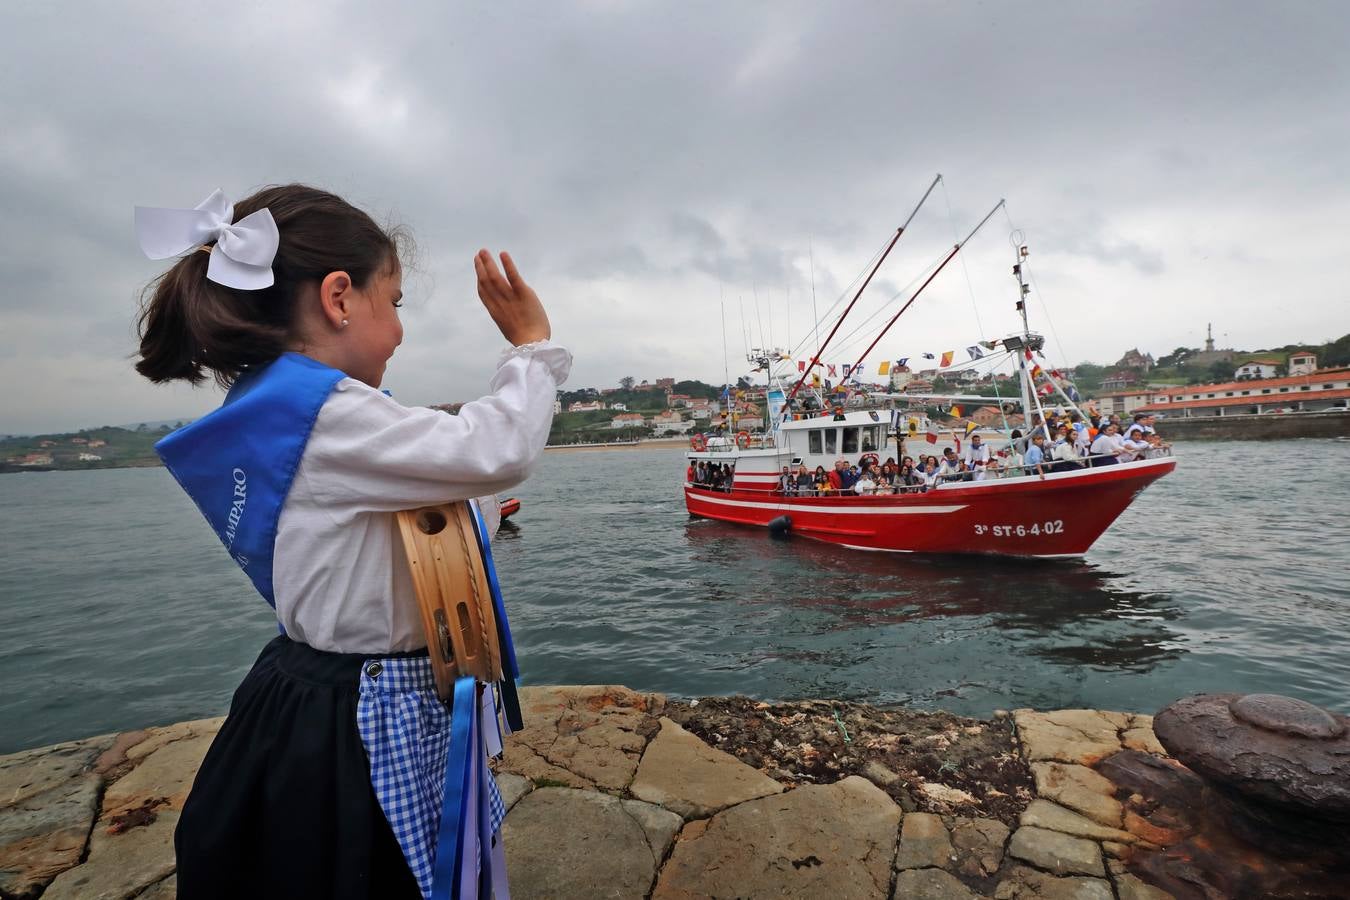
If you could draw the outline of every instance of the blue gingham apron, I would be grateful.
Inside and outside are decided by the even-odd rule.
[[[357,716],[358,731],[370,759],[372,783],[380,804],[426,900],[430,900],[445,790],[452,718],[451,709],[437,698],[431,662],[424,657],[366,660],[361,670]],[[484,734],[476,734],[471,749],[474,775],[486,787],[488,819],[484,832],[496,857],[491,879],[498,900],[507,898],[504,858],[499,832],[506,810],[494,779],[486,769],[486,756],[501,754],[501,738],[491,685],[482,691]],[[478,833],[482,824],[476,822],[470,833]]]

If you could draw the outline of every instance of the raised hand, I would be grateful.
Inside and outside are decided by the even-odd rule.
[[[504,275],[487,249],[481,249],[474,258],[478,294],[484,306],[503,335],[512,345],[517,346],[551,338],[551,328],[547,315],[536,293],[522,278],[509,254],[505,252],[500,253]]]

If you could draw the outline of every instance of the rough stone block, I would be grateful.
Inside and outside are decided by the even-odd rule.
[[[1030,763],[1038,795],[1081,813],[1105,825],[1117,828],[1121,827],[1123,812],[1122,805],[1114,797],[1116,788],[1110,780],[1085,766],[1048,761]]]
[[[521,776],[509,773],[501,773],[494,776],[505,806],[508,811],[526,794],[533,789],[533,783]]]
[[[650,713],[664,708],[664,698],[654,694],[641,694],[619,686],[562,686],[522,688],[521,705],[527,728],[507,738],[504,756],[496,768],[540,782],[559,782],[581,788],[596,787],[612,791],[624,790],[632,779],[647,740],[658,730],[655,718]]]
[[[896,862],[897,870],[919,869],[931,867],[950,868],[956,856],[949,835],[939,816],[925,813],[911,813],[904,816],[901,827],[900,844]]]
[[[631,784],[631,793],[640,799],[659,804],[687,818],[702,818],[731,805],[783,791],[782,785],[726,753],[709,746],[668,718],[661,718],[659,733],[647,748]]]
[[[1104,879],[1081,877],[1059,877],[1020,866],[1012,869],[1007,878],[1000,882],[994,893],[995,900],[1114,900],[1111,888]]]
[[[164,797],[168,808],[180,810],[199,769],[201,762],[214,738],[214,733],[202,731],[192,736],[183,736],[171,742],[160,744],[156,750],[142,758],[135,768],[108,786],[103,799],[103,816],[109,817],[140,806],[148,801]]]
[[[43,900],[120,900],[136,896],[146,888],[159,883],[173,873],[175,866],[173,835],[178,819],[178,812],[162,809],[154,822],[145,826],[132,828],[120,834],[108,835],[104,821],[97,823],[91,835],[89,855],[84,863],[66,871],[56,878],[42,895]]]
[[[1124,843],[1133,843],[1137,840],[1132,834],[1121,829],[1105,826],[1077,813],[1043,799],[1036,799],[1030,804],[1020,817],[1020,824],[1062,832],[1074,836],[1100,841],[1108,840]]]
[[[113,744],[116,735],[105,735],[78,741],[73,741],[25,751],[0,757],[0,807],[16,804],[31,796],[41,793],[65,781],[90,770],[99,756]]]
[[[1129,724],[1126,714],[1085,709],[1038,712],[1027,709],[1019,709],[1014,712],[1014,718],[1026,757],[1030,761],[1049,760],[1090,765],[1121,749],[1119,732]]]
[[[1145,882],[1131,874],[1122,874],[1114,878],[1119,900],[1175,900],[1174,895],[1169,892]]]
[[[1057,875],[1085,875],[1105,877],[1105,870],[1100,847],[1094,842],[1055,831],[1029,826],[1022,826],[1013,834],[1008,850],[1009,855]]]
[[[893,900],[980,900],[980,896],[972,891],[951,874],[940,869],[929,868],[899,872],[892,895]]]
[[[831,785],[800,787],[788,793],[747,801],[683,829],[651,895],[655,899],[720,897],[826,897],[836,900],[888,897],[901,811],[885,793],[863,778],[852,776]]]
[[[514,897],[644,897],[650,891],[655,872],[682,820],[678,815],[637,801],[626,801],[600,792],[551,787],[535,790],[519,801],[504,820],[503,831],[511,892]]]
[[[1005,845],[1010,833],[1009,828],[1000,821],[986,818],[958,818],[951,829],[951,839],[956,855],[956,872],[973,877],[986,877],[994,874],[1002,864]]]
[[[100,776],[90,773],[65,780],[41,793],[28,796],[18,803],[0,809],[0,897],[33,896],[59,874],[80,861],[93,822],[98,812],[98,798],[102,780]]]

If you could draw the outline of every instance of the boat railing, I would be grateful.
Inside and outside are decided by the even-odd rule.
[[[1098,454],[1080,458],[1082,462],[1059,460],[1050,460],[1042,464],[1043,473],[1037,473],[1037,467],[1023,464],[999,465],[982,479],[975,479],[976,472],[965,472],[936,476],[931,484],[884,486],[860,494],[851,488],[842,490],[791,489],[785,492],[775,485],[767,487],[734,486],[735,492],[757,494],[776,497],[889,496],[922,493],[942,485],[959,484],[990,483],[1012,478],[1064,472],[1074,472],[1107,467],[1120,463],[1114,454]],[[1168,446],[1149,450],[1137,461],[1169,457],[1173,454]],[[725,484],[717,487],[705,483],[686,481],[685,486],[730,493],[733,487]],[[1093,460],[1102,461],[1092,465]]]

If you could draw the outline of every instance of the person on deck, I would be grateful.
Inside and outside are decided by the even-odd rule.
[[[970,479],[970,474],[964,462],[957,456],[954,448],[949,447],[944,450],[944,457],[938,473],[939,477],[945,482],[965,481]]]
[[[846,464],[844,460],[840,459],[835,461],[834,468],[828,473],[827,478],[832,492],[837,494],[844,490],[844,483],[843,470]]]
[[[786,496],[790,496],[795,493],[795,479],[791,472],[790,466],[784,465],[779,476],[777,488],[779,493]]]
[[[805,464],[801,464],[795,477],[796,489],[797,496],[812,496],[816,494],[815,479]]]
[[[1037,431],[1031,435],[1031,445],[1025,454],[1023,464],[1025,473],[1036,472],[1043,479],[1046,472],[1049,468],[1046,464],[1044,449],[1045,437],[1042,431]]]
[[[833,486],[826,471],[823,466],[818,465],[814,473],[815,486],[817,495],[823,495],[834,492],[836,490]]]
[[[1090,462],[1092,466],[1097,467],[1116,464],[1120,462],[1118,456],[1123,446],[1123,440],[1118,433],[1118,425],[1107,421],[1103,425],[1097,437],[1090,446],[1091,456]]]
[[[974,482],[984,480],[986,468],[991,458],[991,452],[989,446],[983,442],[981,435],[977,433],[972,435],[965,451],[963,460],[966,466],[971,471]]]

